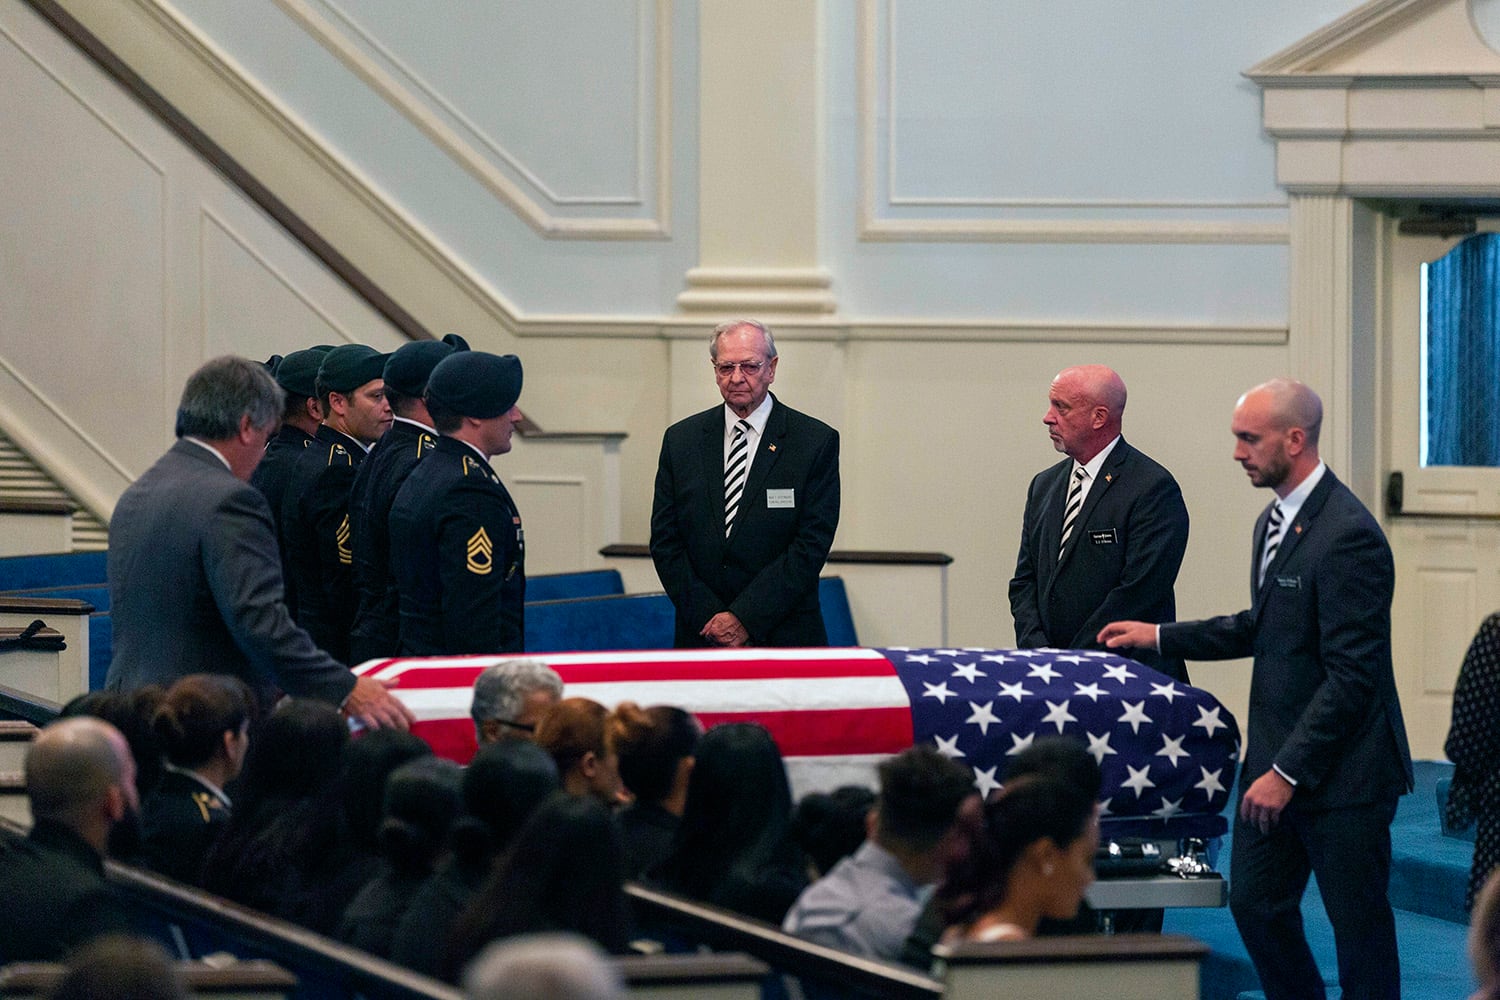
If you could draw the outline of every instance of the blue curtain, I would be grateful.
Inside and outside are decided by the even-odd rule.
[[[1427,448],[1423,465],[1500,466],[1500,234],[1481,234],[1466,239],[1442,258],[1428,265],[1427,364]]]

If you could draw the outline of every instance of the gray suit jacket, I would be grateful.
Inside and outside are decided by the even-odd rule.
[[[180,440],[121,496],[111,521],[108,572],[113,622],[113,654],[106,687],[126,690],[152,683],[167,684],[196,671],[237,675],[261,693],[277,686],[289,694],[341,703],[354,686],[354,675],[311,642],[309,635],[293,623],[284,602],[281,565],[269,508],[260,492],[236,478],[218,458],[192,441]]]

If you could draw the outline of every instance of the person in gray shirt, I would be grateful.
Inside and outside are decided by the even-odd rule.
[[[944,870],[947,843],[961,804],[975,793],[970,771],[926,745],[911,748],[879,765],[880,795],[868,821],[869,837],[853,855],[839,862],[827,875],[804,890],[783,921],[783,930],[811,941],[867,957],[895,961]]]

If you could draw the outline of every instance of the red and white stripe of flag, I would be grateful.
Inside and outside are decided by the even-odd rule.
[[[566,697],[587,697],[610,707],[628,699],[642,705],[675,705],[693,713],[706,728],[725,722],[750,721],[766,726],[781,748],[798,793],[867,778],[872,762],[913,745],[910,702],[892,664],[873,649],[785,649],[633,651],[525,655],[548,665],[564,679]],[[398,682],[393,691],[418,717],[413,731],[429,742],[440,755],[464,763],[474,754],[476,743],[470,709],[473,682],[485,668],[518,656],[461,656],[375,660],[359,665],[354,672]]]

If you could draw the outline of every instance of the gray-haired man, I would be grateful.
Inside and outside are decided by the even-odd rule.
[[[474,682],[471,715],[475,724],[477,740],[480,746],[512,740],[530,740],[540,719],[563,697],[563,683],[558,674],[540,660],[517,659],[505,661],[487,668]]]

